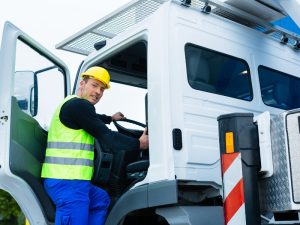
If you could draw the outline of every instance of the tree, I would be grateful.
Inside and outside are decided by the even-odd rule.
[[[11,225],[16,224],[24,224],[25,218],[24,220],[24,215],[21,210],[19,206],[16,201],[12,198],[10,194],[0,189],[0,225],[9,224]]]

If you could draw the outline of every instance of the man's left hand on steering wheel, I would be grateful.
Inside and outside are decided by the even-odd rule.
[[[125,127],[121,125],[120,125],[118,121],[113,121],[113,122],[115,126],[119,132],[128,136],[134,137],[136,138],[140,138],[143,133],[143,130],[130,129]],[[131,120],[124,117],[124,119],[119,121],[122,122],[134,124],[143,128],[147,127],[146,126],[146,125],[137,121]]]
[[[126,119],[126,118],[123,113],[119,112],[116,113],[111,116],[112,120],[113,121],[117,121]]]

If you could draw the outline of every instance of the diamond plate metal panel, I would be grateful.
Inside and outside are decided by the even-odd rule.
[[[287,147],[285,137],[285,130],[284,117],[281,113],[281,115],[277,116],[271,120],[271,143],[272,147],[273,161],[274,173],[272,177],[261,180],[259,184],[260,199],[260,203],[262,211],[282,211],[289,210],[291,207],[290,196],[291,192],[289,187],[288,168],[288,164]]]
[[[293,193],[293,201],[296,203],[300,203],[300,150],[300,142],[299,123],[300,113],[298,112],[294,112],[296,113],[291,113],[286,116],[287,126],[287,132],[289,151],[290,162],[291,172],[292,189]]]

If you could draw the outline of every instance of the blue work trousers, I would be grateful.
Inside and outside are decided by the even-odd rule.
[[[72,180],[52,179],[48,178],[44,180],[44,186],[48,194],[56,205],[55,225],[103,225],[105,222],[110,199],[106,191],[96,186],[92,185],[90,181],[78,180]]]

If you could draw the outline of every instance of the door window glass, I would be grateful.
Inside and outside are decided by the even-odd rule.
[[[50,121],[55,109],[65,96],[65,76],[63,70],[61,69],[51,61],[19,39],[17,42],[15,71],[14,80],[13,104],[16,103],[21,110],[36,119],[44,129],[48,129]]]

